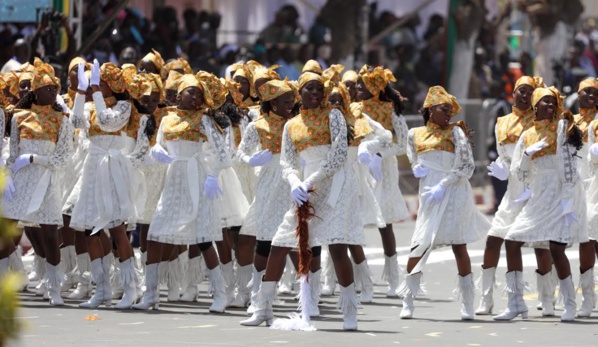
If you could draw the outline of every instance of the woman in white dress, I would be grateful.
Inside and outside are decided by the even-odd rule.
[[[536,88],[532,95],[532,104],[536,117],[533,125],[521,135],[514,152],[511,168],[512,173],[531,190],[531,195],[506,235],[507,269],[506,277],[507,281],[508,306],[502,314],[494,317],[495,320],[510,320],[519,315],[527,319],[527,307],[523,298],[524,283],[522,277],[523,268],[521,250],[522,245],[527,242],[549,241],[551,253],[560,282],[560,291],[564,298],[565,309],[561,317],[562,321],[573,321],[576,313],[575,293],[570,266],[565,250],[568,244],[588,242],[586,211],[586,202],[583,185],[577,172],[575,155],[582,144],[582,134],[573,121],[572,115],[567,111],[563,112],[561,95],[555,87],[548,88]]]
[[[379,123],[387,130],[391,131],[393,135],[393,141],[380,151],[380,156],[372,158],[369,165],[374,177],[378,178],[374,190],[383,215],[386,226],[379,229],[384,250],[385,262],[383,277],[389,284],[386,297],[398,297],[399,273],[396,248],[396,240],[393,229],[392,224],[411,217],[398,185],[399,175],[397,156],[405,154],[407,143],[407,135],[408,129],[405,119],[401,114],[402,108],[400,101],[393,102],[394,92],[390,89],[390,83],[396,81],[390,70],[379,67],[374,68],[365,64],[360,71],[356,84],[356,96],[360,101],[361,112],[367,114],[370,118]]]
[[[83,71],[84,67],[80,63],[78,92],[75,99],[72,122],[75,127],[87,131],[90,144],[89,151],[84,163],[80,194],[73,208],[70,225],[77,230],[85,230],[91,263],[91,270],[96,286],[96,291],[90,300],[79,305],[83,308],[96,308],[103,304],[107,306],[111,306],[112,292],[110,281],[110,271],[112,260],[112,245],[105,236],[103,229],[109,229],[111,237],[115,242],[120,261],[121,279],[125,293],[115,308],[122,309],[129,308],[137,300],[133,251],[126,233],[125,223],[137,215],[136,197],[141,193],[136,191],[135,177],[132,162],[140,159],[148,149],[147,142],[140,151],[124,156],[126,143],[123,134],[133,113],[137,116],[137,111],[126,92],[128,86],[121,69],[110,63],[106,63],[101,66],[95,60],[91,70],[91,77],[88,81]],[[89,84],[93,91],[93,104],[85,103],[85,94]]]
[[[283,178],[289,182],[294,203],[287,212],[273,239],[266,270],[258,295],[253,316],[240,324],[251,326],[259,325],[265,321],[268,326],[273,318],[272,305],[276,283],[282,276],[286,257],[290,250],[298,246],[298,240],[295,235],[297,225],[296,208],[308,200],[313,207],[316,217],[309,220],[309,247],[328,245],[331,253],[341,290],[339,306],[343,314],[344,330],[357,330],[357,311],[358,301],[353,282],[353,272],[347,249],[348,245],[355,244],[363,245],[365,241],[360,213],[357,186],[357,178],[347,160],[348,143],[346,122],[341,112],[330,107],[328,100],[329,88],[325,88],[325,80],[320,76],[307,71],[299,78],[298,85],[302,103],[300,114],[288,121],[285,125],[282,142],[281,163],[283,167]],[[319,296],[319,281],[314,280],[312,273],[319,270],[319,255],[314,254],[308,281],[312,293],[307,314],[311,314],[316,309]],[[305,160],[305,167],[302,171],[301,159]],[[309,193],[312,188],[317,189],[315,193]]]
[[[152,157],[157,161],[168,166],[163,190],[148,233],[148,246],[146,266],[146,290],[140,303],[132,306],[136,309],[145,310],[159,308],[158,265],[164,253],[170,254],[176,245],[198,244],[210,273],[210,279],[214,292],[214,301],[210,308],[210,312],[224,312],[226,305],[225,285],[217,254],[211,243],[222,239],[220,214],[214,201],[222,192],[217,177],[222,168],[231,164],[228,150],[218,134],[219,130],[210,113],[224,103],[225,95],[224,88],[216,77],[206,72],[200,72],[197,76],[189,74],[182,76],[178,91],[179,106],[163,118],[158,131],[157,140],[151,151]],[[203,148],[204,142],[209,142],[214,149],[218,160],[211,161],[211,167],[207,165]]]
[[[46,258],[45,263],[45,278],[51,305],[64,305],[60,292],[64,274],[59,264],[61,260],[59,247],[60,241],[58,226],[62,224],[61,202],[63,185],[60,179],[60,169],[68,163],[73,151],[72,135],[73,131],[68,116],[56,102],[57,93],[60,87],[60,80],[54,76],[54,71],[51,65],[36,61],[35,69],[32,73],[31,90],[21,98],[15,110],[11,121],[10,152],[6,167],[8,172],[9,180],[2,204],[2,216],[12,221],[41,225],[42,244]],[[11,253],[5,254],[3,249],[0,259],[4,260]]]
[[[470,258],[467,249],[467,244],[477,241],[486,233],[491,225],[476,207],[472,198],[472,191],[469,180],[475,168],[471,147],[465,126],[462,122],[453,123],[449,120],[461,110],[454,96],[449,94],[440,86],[434,86],[429,89],[421,111],[425,124],[421,127],[410,129],[409,134],[408,154],[415,177],[420,177],[418,215],[411,243],[412,250],[407,261],[407,274],[401,286],[400,294],[404,295],[401,318],[406,319],[412,318],[414,309],[414,297],[420,293],[422,270],[432,250],[442,246],[451,246],[456,259],[459,281],[459,287],[462,297],[461,320],[470,320],[474,319],[473,302],[474,292]]]

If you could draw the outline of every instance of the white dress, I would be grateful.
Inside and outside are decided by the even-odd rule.
[[[56,143],[49,140],[21,139],[20,134],[21,130],[18,121],[18,110],[15,110],[11,123],[10,154],[6,165],[13,180],[15,191],[12,195],[12,199],[7,199],[5,194],[2,203],[2,213],[5,218],[21,221],[25,223],[51,225],[62,225],[63,221],[61,208],[62,204],[63,184],[60,179],[62,168],[68,164],[73,152],[73,130],[69,118],[61,114],[57,121],[61,122]],[[20,154],[34,154],[34,162],[24,167],[16,173],[12,175],[12,167]],[[34,105],[31,110],[36,110]]]
[[[261,167],[259,176],[257,180],[254,199],[249,208],[240,233],[244,235],[255,236],[258,241],[272,241],[273,238],[279,226],[282,222],[285,214],[291,206],[290,199],[290,185],[282,176],[282,168],[280,160],[280,154],[273,154],[271,160],[265,165]],[[257,152],[262,150],[259,136],[254,123],[249,123],[237,152],[237,159],[244,165],[248,166],[249,157]]]
[[[83,166],[89,150],[89,142],[86,131],[83,129],[79,129],[80,131],[76,133],[74,142],[75,150],[73,155],[65,170],[63,178],[64,182],[64,186],[62,210],[62,214],[70,216],[80,193],[82,181]],[[89,107],[87,103],[85,106]]]
[[[579,153],[583,151],[579,151],[576,157],[582,157],[576,161],[579,165],[583,165],[587,167],[588,180],[584,181],[586,189],[587,212],[588,226],[588,235],[591,240],[598,240],[598,181],[596,174],[598,171],[598,159],[589,154],[589,148],[596,143],[596,137],[595,133],[597,129],[598,123],[594,121],[590,123],[588,130],[588,142],[584,143],[585,155]],[[579,170],[581,178],[581,170]]]
[[[339,110],[333,109],[329,115],[329,126],[332,144],[311,147],[299,152],[295,146],[288,132],[290,121],[286,123],[283,134],[281,157],[281,164],[283,168],[283,178],[290,183],[306,177],[305,181],[309,182],[317,191],[311,194],[309,200],[313,207],[316,216],[309,221],[309,243],[310,247],[334,244],[348,244],[365,245],[365,237],[360,213],[358,213],[360,206],[357,187],[358,182],[354,172],[347,160],[348,145],[345,119]],[[273,246],[293,248],[298,246],[298,239],[294,236],[297,224],[296,208],[292,203],[289,193],[288,210],[272,241]],[[302,176],[301,171],[301,162],[302,158],[306,164]]]
[[[545,241],[552,241],[570,244],[588,241],[586,210],[586,202],[584,189],[576,168],[575,148],[565,143],[567,120],[559,120],[557,134],[557,151],[555,155],[547,155],[534,159],[524,154],[525,146],[522,135],[514,152],[513,161],[511,169],[513,174],[531,189],[532,194],[513,224],[505,239],[522,242]],[[572,222],[566,226],[562,204],[564,199],[573,199],[573,206],[572,211],[578,219],[578,222]]]
[[[255,191],[257,180],[256,169],[239,161],[235,160],[232,163],[233,170],[234,170],[239,180],[244,194],[248,202],[253,201],[255,195]],[[242,118],[238,127],[242,138],[243,138],[249,124],[251,124],[251,121],[248,116]],[[233,141],[233,143],[236,147],[236,141]],[[235,148],[235,152],[238,149],[238,148]]]
[[[450,245],[467,244],[474,242],[485,236],[490,226],[489,221],[477,208],[474,202],[472,190],[469,180],[475,169],[474,160],[468,138],[459,126],[454,126],[452,133],[452,141],[454,145],[454,153],[442,150],[434,150],[418,153],[414,141],[414,129],[409,130],[409,138],[408,155],[412,166],[418,164],[422,165],[428,169],[428,175],[420,179],[419,186],[420,203],[414,232],[411,242],[411,247],[415,248],[408,257],[424,257],[411,272],[415,273],[421,271],[430,253],[429,249]],[[441,202],[428,204],[421,200],[421,195],[426,187],[433,187],[442,182],[446,190]]]
[[[207,137],[207,141],[211,143],[219,160],[212,160],[209,168],[203,150],[204,140],[197,141],[181,140],[165,141],[164,133],[165,116],[160,125],[157,137],[157,144],[167,150],[168,154],[174,158],[173,162],[167,165],[167,169],[164,186],[153,218],[148,233],[148,240],[164,243],[180,245],[195,244],[222,240],[221,219],[216,203],[204,196],[204,183],[208,175],[218,177],[220,171],[226,166],[230,166],[229,158],[230,153],[212,119],[206,115],[201,118],[200,131]]]
[[[135,189],[134,172],[132,164],[133,156],[124,156],[123,151],[126,145],[125,138],[121,131],[121,135],[95,135],[89,132],[89,151],[84,163],[82,175],[81,189],[79,197],[73,208],[71,219],[71,226],[78,230],[90,230],[94,233],[105,228],[114,228],[134,218],[137,214],[135,201],[139,194]],[[131,112],[131,104],[127,101],[119,101],[111,108],[107,108],[101,93],[96,91],[93,95],[96,112],[95,122],[103,132],[118,132],[128,124]],[[71,120],[76,128],[90,129],[91,114],[84,107],[84,96],[77,94]]]
[[[392,119],[393,131],[396,138],[396,142],[391,142],[384,148],[380,152],[383,158],[381,167],[383,175],[382,182],[376,182],[374,186],[374,191],[379,204],[386,224],[390,224],[402,221],[407,219],[411,216],[407,207],[405,201],[399,188],[399,173],[397,157],[406,153],[408,127],[405,120],[402,115],[397,116],[393,111]]]

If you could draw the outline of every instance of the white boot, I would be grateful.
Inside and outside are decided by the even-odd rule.
[[[322,287],[321,294],[323,296],[330,296],[334,294],[336,287],[336,275],[333,262],[329,253],[327,252],[328,256],[322,258],[322,277],[324,278],[324,282]]]
[[[493,291],[495,283],[495,279],[496,267],[486,268],[487,269],[482,268],[481,285],[481,298],[479,306],[475,313],[475,314],[480,315],[491,315],[494,304],[493,297]]]
[[[235,284],[236,290],[236,294],[235,298],[233,302],[230,306],[240,308],[245,308],[249,303],[251,295],[251,289],[249,286],[252,276],[253,266],[254,265],[250,264],[245,266],[239,266],[237,269],[236,283]]]
[[[76,267],[76,258],[75,245],[71,246],[66,246],[60,249],[61,257],[61,262],[60,264],[66,276],[61,288],[61,292],[66,292],[75,286],[76,286],[79,281],[79,277],[78,270]]]
[[[570,274],[567,278],[560,280],[560,292],[563,294],[564,310],[560,318],[560,320],[564,322],[569,321],[574,321],[576,313],[576,294],[574,286],[571,275]]]
[[[463,320],[474,320],[474,311],[473,307],[474,295],[474,288],[473,277],[472,273],[465,276],[459,276],[459,283],[460,291],[462,299],[461,318]]]
[[[372,276],[371,272],[366,259],[362,262],[354,266],[355,271],[354,276],[362,285],[361,293],[359,298],[361,303],[371,303],[373,299],[374,292],[374,288]]]
[[[147,264],[145,267],[145,275],[146,289],[143,295],[141,300],[138,304],[132,305],[132,308],[138,310],[148,310],[152,308],[156,310],[159,308],[160,296],[159,290],[158,271],[158,262],[153,264]]]
[[[266,323],[266,326],[270,326],[272,324],[273,316],[272,303],[274,299],[275,293],[276,281],[270,281],[268,282],[262,282],[258,292],[257,297],[254,304],[255,311],[251,318],[250,318],[239,323],[242,325],[247,326],[258,326],[264,322]]]
[[[136,287],[136,274],[135,269],[133,263],[135,257],[131,257],[125,261],[120,262],[121,276],[121,282],[123,283],[124,293],[121,300],[115,306],[116,309],[130,309],[137,300],[138,299]]]
[[[35,271],[37,271],[37,275],[39,279],[39,283],[38,284],[35,288],[35,295],[38,296],[44,296],[44,299],[47,299],[47,282],[46,269],[45,264],[46,262],[45,258],[39,258],[40,264],[39,268]]]
[[[235,282],[233,265],[233,261],[231,261],[226,264],[221,264],[220,266],[223,278],[225,283],[226,303],[226,307],[230,307],[234,300],[235,292]]]
[[[60,264],[56,265],[52,265],[46,261],[46,272],[48,280],[47,287],[50,305],[57,306],[63,306],[64,303],[60,295],[61,286],[65,276],[61,269]]]
[[[192,302],[196,301],[198,294],[198,286],[201,281],[203,277],[201,267],[201,256],[197,256],[189,259],[188,264],[188,268],[184,275],[184,285],[183,287],[185,290],[180,299],[180,301],[185,302]]]
[[[26,291],[27,287],[29,283],[28,277],[23,264],[22,260],[21,251],[20,247],[17,247],[14,252],[11,253],[8,258],[9,262],[9,266],[10,270],[19,275],[20,279],[19,291]]]
[[[309,280],[311,299],[309,307],[309,311],[310,317],[319,317],[320,313],[318,305],[320,300],[320,288],[321,284],[320,281],[321,269],[317,270],[319,271],[313,272],[310,271],[308,276]]]
[[[551,272],[549,272],[544,275],[542,275],[536,271],[536,275],[538,296],[542,304],[542,316],[555,316],[554,307],[554,287],[552,279],[553,276]]]
[[[176,259],[168,262],[168,266],[167,283],[168,291],[167,302],[179,302],[181,295],[181,290],[180,290],[183,273],[182,272],[181,263],[178,257]]]
[[[210,312],[224,313],[227,305],[226,284],[222,272],[221,268],[222,267],[218,266],[213,269],[209,270],[210,276],[210,281],[212,285],[213,291],[213,302],[209,309]]]
[[[247,314],[254,314],[255,310],[258,294],[262,280],[265,270],[258,271],[254,267],[253,269],[251,281],[249,285],[251,288],[251,294],[250,305],[247,310]]]
[[[284,273],[280,281],[279,286],[277,292],[279,295],[286,294],[291,294],[293,289],[293,285],[296,281],[296,272],[293,264],[289,256],[287,256]]]
[[[399,269],[397,259],[397,254],[395,253],[392,257],[385,256],[385,262],[383,274],[382,279],[387,281],[389,286],[387,291],[386,296],[390,298],[395,298],[399,297],[398,291],[399,283]]]
[[[100,258],[91,261],[91,272],[93,279],[96,284],[96,289],[94,295],[87,301],[79,305],[80,308],[98,308],[100,305],[105,304],[107,308],[111,306],[112,295],[110,290],[107,291],[109,288],[109,272],[105,271],[105,267],[103,265],[103,261],[106,257]]]
[[[146,264],[147,260],[147,251],[145,252],[140,252],[140,266],[141,272],[145,275]]]
[[[41,280],[42,276],[40,276],[43,272],[42,268],[46,267],[45,266],[45,259],[40,257],[39,255],[35,254],[33,260],[32,267],[31,271],[28,276],[29,281],[36,281]]]
[[[582,291],[582,303],[580,308],[577,313],[577,317],[590,317],[594,307],[596,301],[595,290],[594,269],[593,267],[580,274],[580,287]]]
[[[339,301],[336,307],[343,312],[343,330],[348,330],[353,331],[358,329],[357,318],[357,312],[359,304],[359,301],[355,290],[354,283],[352,283],[346,287],[340,286],[340,294]]]
[[[75,290],[67,296],[70,299],[82,299],[90,297],[92,292],[91,277],[91,264],[90,259],[88,253],[83,253],[76,256],[77,267],[79,274],[79,281]]]
[[[523,280],[522,272],[517,271],[506,272],[506,288],[508,295],[508,300],[507,307],[504,312],[492,318],[495,320],[511,320],[521,314],[522,319],[527,319],[528,315],[528,309],[523,297],[523,295],[525,284]]]
[[[112,299],[121,299],[123,295],[124,291],[123,284],[121,280],[122,279],[120,265],[120,261],[113,256],[109,259],[113,259],[110,274],[110,285],[112,289]]]
[[[413,317],[414,307],[414,298],[422,291],[420,286],[422,274],[423,273],[419,272],[418,273],[406,275],[404,281],[401,285],[396,294],[403,297],[403,305],[402,310],[400,314],[400,319],[410,319]]]

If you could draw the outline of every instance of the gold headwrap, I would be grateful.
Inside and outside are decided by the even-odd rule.
[[[329,80],[333,82],[338,85],[341,81],[341,73],[344,69],[344,65],[338,64],[333,64],[327,69],[323,71],[322,76],[327,80]]]
[[[333,87],[331,92],[330,95],[337,93],[340,94],[341,98],[342,98],[343,104],[342,108],[340,109],[343,114],[347,115],[350,110],[350,95],[348,90],[346,86],[342,83],[338,83]]]
[[[76,57],[72,59],[69,64],[67,73],[71,71],[72,69],[80,64],[86,64],[86,60],[84,58],[80,57]]]
[[[302,73],[309,72],[311,72],[320,75],[324,72],[321,66],[316,60],[310,59],[305,64],[302,69]]]
[[[543,97],[547,96],[551,96],[555,97],[557,102],[556,117],[559,118],[562,116],[564,109],[563,102],[564,98],[556,87],[552,86],[548,88],[544,87],[534,89],[532,96],[532,106],[535,110],[537,104]]]
[[[44,62],[40,59],[36,57],[34,64],[35,68],[33,72],[33,78],[31,84],[31,90],[35,91],[36,90],[42,87],[50,85],[54,85],[60,87],[60,82],[59,78],[55,77],[54,72],[54,68],[49,64]]]
[[[151,61],[155,66],[158,72],[159,73],[160,73],[165,64],[165,63],[160,53],[153,49],[151,50],[153,51],[145,55],[142,59],[142,60]]]
[[[227,78],[227,79],[220,78],[221,84],[222,82],[225,86],[235,105],[242,107],[241,105],[243,101],[243,95],[239,92],[240,84],[231,79]]]
[[[536,88],[544,87],[543,78],[539,76],[533,76],[535,77],[527,76],[522,76],[516,81],[514,91],[516,91],[520,86],[524,85],[528,85],[535,89]]]
[[[19,84],[20,82],[19,77],[16,72],[12,71],[9,72],[4,74],[3,79],[6,83],[9,88],[9,92],[14,96],[18,97],[19,88]]]
[[[226,101],[227,89],[216,76],[210,73],[203,71],[201,71],[195,75],[198,81],[202,87],[204,103],[211,109],[217,109],[221,107]]]
[[[151,93],[156,92],[158,92],[160,95],[159,103],[163,103],[164,97],[165,97],[164,88],[162,80],[160,76],[156,74],[147,73],[143,73],[140,75],[144,75],[151,86]]]
[[[18,70],[18,72],[32,72],[34,69],[35,68],[34,65],[33,65],[28,62],[24,62]],[[36,57],[35,59],[39,60],[40,59]]]
[[[350,81],[353,82],[357,82],[358,76],[358,74],[353,70],[346,70],[342,77],[342,82]]]
[[[361,69],[359,72],[359,76],[361,77],[365,85],[368,90],[372,95],[376,96],[385,89],[389,82],[396,82],[396,78],[394,77],[392,73],[389,69],[385,69],[379,66],[374,68],[370,73],[369,71],[371,67],[366,64]]]
[[[199,82],[198,77],[197,79],[196,75],[190,74],[185,74],[178,78],[178,84],[177,93],[179,94],[183,92],[186,88],[195,87],[196,87],[203,91],[203,87]]]
[[[253,84],[254,84],[260,79],[266,79],[271,80],[276,79],[280,79],[280,75],[274,70],[280,67],[279,66],[275,64],[267,68],[262,66],[263,67],[258,68],[252,72],[252,74]]]
[[[127,85],[127,90],[129,94],[133,99],[138,100],[145,95],[150,95],[152,91],[151,85],[145,76],[141,74],[136,74],[133,78]]]
[[[428,108],[432,106],[443,104],[449,104],[453,106],[452,112],[452,116],[454,116],[460,112],[461,108],[454,96],[446,92],[446,90],[441,86],[431,86],[424,101],[423,108]]]
[[[323,85],[324,89],[324,93],[322,101],[320,107],[325,107],[328,103],[328,98],[333,88],[334,84],[329,81],[326,81],[322,76],[312,72],[306,72],[301,74],[297,83],[297,89],[300,91],[308,82],[313,81],[318,81]]]
[[[272,80],[265,83],[260,87],[260,93],[262,97],[262,101],[269,101],[275,99],[288,92],[292,92],[295,100],[297,100],[298,92],[294,84],[289,82],[287,77],[285,80]]]
[[[169,61],[171,62],[166,63],[160,71],[161,78],[165,81],[168,77],[171,70],[182,70],[184,74],[193,74],[193,70],[188,62],[180,57],[175,60]]]
[[[114,64],[110,62],[102,64],[100,68],[100,79],[106,82],[111,90],[116,93],[123,93],[126,89],[127,84],[126,83],[125,78],[123,78],[123,70],[122,70]],[[125,74],[125,76],[130,76],[129,74]]]
[[[598,79],[596,78],[587,78],[580,82],[579,89],[578,87],[578,92],[588,87],[592,87],[593,88],[598,89]]]
[[[164,85],[164,89],[173,90],[178,90],[178,87],[181,79],[183,75],[176,71],[172,70],[169,73],[168,77],[166,80]]]

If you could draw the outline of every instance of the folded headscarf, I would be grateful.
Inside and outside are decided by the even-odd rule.
[[[80,57],[75,57],[70,61],[67,72],[70,72],[73,68],[78,66],[80,64],[86,64],[86,60],[84,58]]]
[[[535,89],[535,88],[544,87],[543,78],[539,76],[522,76],[516,81],[514,91],[518,89],[520,86],[524,85],[528,85]]]
[[[349,114],[350,110],[350,95],[348,90],[346,86],[342,83],[337,83],[339,84],[334,85],[330,94],[331,95],[337,93],[341,96],[343,103],[341,110],[342,113],[346,115]]]
[[[34,69],[34,65],[33,65],[28,62],[24,62],[18,70],[20,72],[32,72]],[[36,59],[40,59],[38,58],[36,57]]]
[[[151,61],[155,66],[158,72],[159,73],[160,73],[165,64],[165,63],[160,53],[153,49],[151,50],[153,51],[145,55],[142,59],[143,62],[143,60],[147,61]]]
[[[579,89],[578,87],[578,92],[588,87],[592,87],[593,88],[598,89],[598,79],[596,78],[587,78],[580,82]]]
[[[178,87],[181,79],[183,75],[176,71],[172,70],[169,73],[168,77],[165,82],[164,87],[164,89],[173,90],[178,90]]]
[[[368,90],[372,95],[376,96],[385,89],[389,82],[396,82],[396,78],[394,77],[392,73],[389,69],[385,69],[379,66],[374,68],[370,73],[371,66],[365,64],[359,72],[359,75],[362,79],[365,85]]]
[[[460,112],[461,108],[454,96],[446,92],[446,90],[441,86],[431,86],[429,90],[424,101],[423,108],[428,108],[432,106],[443,104],[449,104],[453,106],[452,112],[452,116],[454,116]]]
[[[158,92],[160,95],[159,103],[163,103],[165,95],[164,90],[164,88],[162,80],[160,76],[156,74],[152,74],[142,73],[141,75],[145,76],[145,77],[150,84],[151,86],[152,91],[150,92]]]
[[[342,77],[342,82],[350,81],[353,82],[357,82],[358,76],[358,74],[353,70],[346,70]]]
[[[321,66],[316,60],[310,59],[305,64],[302,69],[302,73],[309,72],[311,72],[320,75],[324,72]]]
[[[284,94],[292,91],[295,101],[298,97],[298,92],[296,88],[293,83],[289,82],[287,78],[284,80],[272,80],[265,83],[260,87],[260,93],[262,97],[262,101],[269,101],[277,98]]]
[[[201,71],[195,75],[198,81],[202,87],[203,93],[204,102],[209,108],[214,109],[218,109],[225,103],[226,99],[227,91],[226,87],[222,84],[218,77],[210,73],[203,71]]]
[[[564,98],[556,87],[552,86],[548,88],[544,87],[534,89],[532,96],[532,108],[536,108],[537,103],[545,96],[551,96],[555,97],[557,102],[556,117],[561,117],[563,113],[564,109],[563,102]]]
[[[334,84],[330,82],[325,80],[322,76],[312,72],[306,72],[301,74],[297,83],[297,89],[300,90],[310,81],[318,81],[323,85],[324,89],[324,93],[322,103],[319,107],[325,107],[328,102],[328,98],[332,90]]]
[[[338,64],[333,64],[327,69],[323,71],[322,76],[327,80],[331,80],[329,81],[333,82],[338,85],[341,81],[341,73],[344,69],[344,65]]]
[[[181,73],[188,74],[193,74],[193,70],[188,62],[180,57],[175,60],[169,61],[171,62],[166,63],[160,71],[161,78],[165,81],[168,77],[171,70],[179,70],[184,71]],[[176,71],[179,72],[181,71]]]
[[[196,75],[190,74],[186,74],[181,76],[178,80],[178,84],[177,93],[180,94],[186,89],[192,87],[196,87],[203,91],[203,87],[199,82],[198,77],[197,79]]]
[[[42,87],[50,85],[54,85],[60,87],[60,82],[59,78],[55,77],[54,72],[54,68],[49,64],[44,62],[40,59],[36,57],[34,64],[33,76],[31,84],[31,90],[34,91]]]
[[[19,75],[14,71],[9,71],[11,72],[4,73],[3,78],[9,88],[9,92],[14,96],[18,96],[19,88],[19,82],[20,84]]]
[[[111,90],[116,93],[123,93],[126,89],[127,84],[126,83],[125,78],[123,78],[123,70],[122,70],[114,64],[110,62],[102,64],[100,68],[100,79],[106,82]],[[126,77],[131,75],[125,74]]]
[[[140,100],[142,96],[146,95],[150,95],[152,91],[152,88],[150,83],[144,74],[136,74],[133,78],[127,85],[127,90],[129,94],[132,98],[136,100]]]

